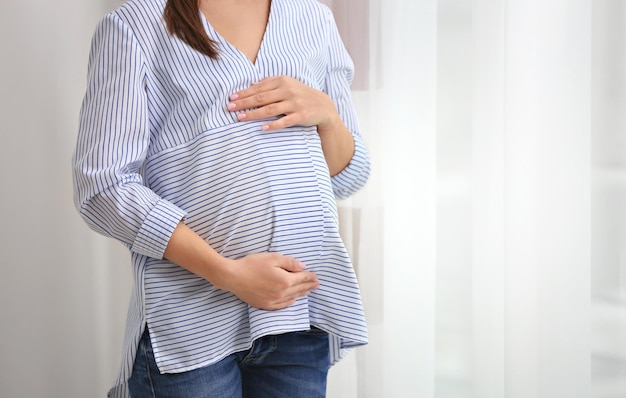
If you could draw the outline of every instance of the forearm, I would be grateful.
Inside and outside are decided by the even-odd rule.
[[[196,233],[182,222],[180,222],[172,234],[164,253],[164,257],[168,260],[207,280],[219,288],[224,288],[223,284],[229,270],[229,262],[233,261],[222,256],[217,252],[203,239]]]
[[[347,167],[354,155],[355,149],[355,143],[352,134],[338,116],[336,120],[328,126],[324,126],[318,125],[318,133],[320,137],[323,153],[331,176],[335,176]]]

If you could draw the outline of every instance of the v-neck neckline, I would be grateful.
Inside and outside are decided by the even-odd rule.
[[[205,27],[212,35],[209,36],[223,45],[228,47],[233,51],[239,55],[237,56],[243,57],[251,66],[257,67],[259,59],[262,54],[266,41],[268,41],[268,35],[272,25],[275,3],[278,0],[270,0],[269,12],[264,32],[259,45],[254,61],[249,58],[244,52],[221,35],[212,25],[202,11],[199,12]]]

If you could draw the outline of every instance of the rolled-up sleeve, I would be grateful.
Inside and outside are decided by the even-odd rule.
[[[333,100],[342,119],[352,134],[355,142],[355,152],[347,167],[331,179],[334,193],[338,199],[345,199],[353,194],[365,185],[369,177],[371,168],[370,158],[363,141],[360,131],[350,89],[350,85],[354,75],[354,64],[345,47],[339,33],[331,11],[327,7],[327,26],[329,49],[329,59],[326,78],[326,92]]]
[[[145,185],[140,171],[146,158],[150,141],[150,125],[148,117],[146,83],[146,59],[139,44],[131,31],[115,13],[110,13],[99,23],[93,37],[89,61],[87,88],[80,113],[79,131],[75,152],[72,161],[75,205],[90,228],[102,234],[119,240],[134,252],[154,258],[161,258],[176,226],[186,215],[182,209],[157,195]]]

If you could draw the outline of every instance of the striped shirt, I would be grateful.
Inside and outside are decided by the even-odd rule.
[[[313,0],[273,0],[265,34],[255,63],[226,41],[202,18],[207,34],[218,43],[219,60],[213,60],[168,34],[162,17],[165,0],[130,0],[102,19],[94,33],[89,61],[87,89],[81,110],[78,139],[73,161],[75,204],[90,227],[125,244],[130,250],[134,280],[119,377],[109,396],[128,397],[127,384],[142,331],[147,322],[157,363],[162,373],[184,372],[214,363],[235,352],[248,349],[260,336],[309,329],[311,324],[329,332],[332,364],[341,358],[349,348],[367,343],[367,333],[358,285],[348,254],[339,234],[336,198],[346,198],[364,185],[369,175],[370,163],[358,129],[350,92],[353,64],[342,43],[329,8]],[[211,283],[166,260],[162,256],[173,231],[181,219],[223,256],[234,259],[261,252],[278,252],[307,263],[307,269],[317,274],[321,287],[284,310],[266,311],[247,305],[231,293],[215,288]],[[355,140],[355,153],[349,165],[338,175],[330,177],[315,126],[293,127],[271,132],[262,131],[263,121],[240,122],[226,107],[229,95],[269,76],[287,75],[330,95]]]

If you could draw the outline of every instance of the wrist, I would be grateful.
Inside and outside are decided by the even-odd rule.
[[[232,281],[237,279],[236,272],[235,260],[229,259],[220,255],[216,258],[210,267],[212,274],[210,278],[205,278],[208,280],[216,287],[222,290],[232,291]]]
[[[338,113],[334,112],[334,114],[329,117],[325,122],[318,124],[317,128],[318,134],[323,135],[330,133],[335,132],[345,127],[343,122]]]

